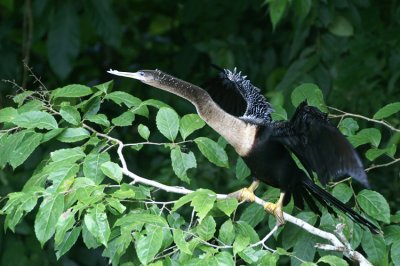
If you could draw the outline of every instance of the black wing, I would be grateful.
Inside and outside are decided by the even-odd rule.
[[[331,178],[333,179],[347,175],[351,176],[365,186],[369,186],[367,178],[360,158],[352,146],[336,127],[330,124],[326,115],[314,107],[308,105],[304,102],[298,106],[294,115],[290,121],[276,123],[273,130],[272,137],[282,143],[296,155],[309,173],[316,172],[322,184],[326,184]]]
[[[232,71],[225,69],[220,69],[221,71],[219,75],[207,81],[203,88],[209,93],[212,98],[224,111],[248,121],[257,124],[263,124],[271,120],[270,114],[273,110],[271,106],[260,92],[258,88],[251,84],[248,79],[235,69]]]

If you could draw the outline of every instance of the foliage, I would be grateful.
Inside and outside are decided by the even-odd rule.
[[[20,167],[39,148],[57,141],[61,146],[50,145],[51,152],[43,157],[30,176],[21,191],[10,193],[1,211],[5,218],[5,227],[15,232],[24,217],[34,211],[35,215],[34,232],[42,247],[51,239],[58,259],[68,252],[81,237],[87,248],[97,248],[115,265],[126,262],[158,265],[177,262],[186,265],[200,262],[215,265],[232,265],[236,263],[259,264],[290,260],[294,266],[319,258],[318,262],[347,265],[337,254],[328,255],[313,248],[319,239],[291,224],[286,226],[269,241],[260,241],[262,234],[274,228],[274,219],[255,206],[239,206],[235,198],[218,200],[214,191],[200,188],[182,197],[172,195],[174,201],[162,201],[157,190],[161,186],[144,186],[131,182],[125,160],[117,150],[124,148],[124,155],[140,160],[142,153],[150,146],[158,145],[159,149],[170,153],[171,167],[175,174],[175,179],[188,184],[191,180],[189,170],[197,167],[199,157],[203,156],[216,166],[229,167],[227,148],[223,142],[218,143],[207,137],[195,137],[194,133],[205,125],[195,113],[180,117],[174,110],[161,104],[156,106],[152,100],[144,101],[126,92],[112,91],[113,83],[109,82],[91,88],[80,85],[70,85],[50,91],[44,89],[27,94],[25,90],[13,97],[15,105],[0,110],[0,117],[4,124],[0,134],[1,148],[0,160],[2,168],[8,164],[15,168]],[[365,215],[381,223],[383,230],[391,232],[384,237],[373,235],[341,214],[335,217],[326,212],[319,220],[316,215],[305,210],[292,210],[298,218],[318,227],[332,229],[336,223],[346,223],[345,236],[350,239],[353,248],[361,247],[373,264],[387,263],[390,253],[393,260],[397,260],[395,243],[400,240],[400,235],[395,233],[400,228],[390,222],[391,217],[389,207],[384,197],[376,191],[363,190],[357,194],[348,181],[332,185],[334,195],[346,202],[353,198]],[[325,106],[318,86],[311,84],[304,84],[294,90],[291,101],[298,103],[305,99],[319,106]],[[363,132],[364,143],[375,150],[379,144],[372,127],[353,131],[354,125],[346,123],[339,127],[348,134],[350,140]],[[113,136],[124,127],[138,128],[137,134],[144,140],[125,144]],[[236,176],[240,179],[249,174],[243,160],[237,160]],[[108,105],[121,108],[115,119],[102,111]],[[136,123],[136,115],[149,119],[144,123]],[[164,142],[151,142],[157,133]],[[159,133],[149,129],[154,122]],[[155,111],[155,121],[148,116]],[[265,196],[270,195],[277,190],[270,190]],[[378,113],[386,112],[386,105]],[[120,118],[128,113],[127,118]]]
[[[167,213],[173,206],[147,203],[150,197],[163,202],[176,201],[180,196],[137,185],[129,185],[129,177],[108,172],[120,164],[116,150],[102,145],[114,145],[81,125],[82,123],[131,145],[124,148],[127,164],[134,172],[169,185],[210,189],[220,193],[229,193],[247,185],[249,173],[244,164],[218,136],[202,124],[188,104],[170,95],[134,84],[135,91],[128,95],[133,83],[126,79],[118,79],[118,88],[114,91],[105,70],[112,68],[128,71],[140,68],[158,68],[199,85],[216,73],[209,67],[210,63],[230,68],[237,66],[263,91],[275,108],[274,119],[289,119],[294,108],[291,97],[294,89],[301,95],[305,85],[318,84],[328,105],[320,105],[321,93],[305,91],[308,99],[320,108],[329,108],[340,129],[358,148],[363,157],[373,189],[383,195],[391,209],[391,214],[376,209],[382,198],[371,191],[359,195],[357,184],[345,182],[335,185],[332,191],[337,198],[363,208],[364,212],[383,223],[385,242],[368,236],[357,226],[349,227],[344,231],[354,247],[362,241],[368,256],[375,258],[383,254],[384,260],[378,263],[384,265],[389,261],[399,263],[398,226],[400,220],[398,191],[400,166],[395,159],[399,157],[399,101],[400,37],[398,33],[400,5],[397,1],[300,0],[212,1],[169,1],[167,6],[163,1],[64,1],[30,0],[20,1],[0,0],[0,78],[20,83],[24,90],[20,90],[8,81],[0,83],[0,121],[3,125],[0,141],[0,192],[2,207],[8,204],[11,215],[1,216],[0,223],[6,223],[15,233],[0,231],[0,265],[53,265],[73,262],[82,265],[105,265],[107,261],[99,256],[114,257],[126,251],[121,261],[138,261],[135,249],[141,235],[141,246],[151,242],[146,231],[152,228],[131,229],[132,222],[127,220],[127,232],[141,232],[132,236],[128,233],[111,231],[105,250],[101,243],[108,231],[96,232],[97,226],[106,226],[100,222],[89,230],[86,224],[106,214],[109,228],[115,226],[118,215],[126,215],[132,208],[145,209],[153,213]],[[267,234],[274,223],[256,204],[241,204],[234,213],[230,213],[235,203],[215,201],[212,208],[202,220],[212,228],[209,216],[214,218],[216,231],[208,243],[215,243],[216,237],[228,245],[235,245],[237,262],[242,263],[264,256],[260,264],[286,264],[301,252],[317,252],[300,246],[312,238],[288,223],[275,239],[271,238],[266,244],[277,249],[273,256],[256,249],[241,249],[248,240],[235,241],[238,221],[246,221],[261,237]],[[191,233],[199,224],[191,224],[191,209],[189,201],[166,220],[169,227],[180,228],[172,232],[173,241],[180,249],[180,256],[206,254],[214,252],[214,248],[194,243]],[[41,249],[35,230],[41,230],[39,239],[44,242],[53,229],[35,221],[38,213],[52,221],[60,206],[50,205],[62,201],[56,197],[45,199],[50,187],[68,192],[68,186],[79,188],[76,193],[83,205],[81,211],[67,213],[77,199],[64,196],[63,221],[57,222],[54,234]],[[178,131],[173,144],[157,130],[156,116],[160,107],[172,107],[178,115]],[[230,263],[232,249],[220,249],[215,256],[203,255],[204,263]],[[48,88],[62,88],[44,98],[37,92],[45,86],[31,76],[20,60],[32,67]],[[351,222],[325,213],[315,221],[321,228],[332,231],[334,222]],[[226,158],[217,146],[219,156],[214,159],[206,150],[204,156],[197,146],[212,141],[225,149]],[[340,264],[337,259],[318,251],[315,263]],[[272,200],[277,197],[277,190],[268,188],[265,196]],[[193,234],[207,238],[214,230],[201,230]],[[313,215],[293,213],[308,221],[314,221]],[[49,99],[58,114],[44,108],[49,104],[43,99]],[[290,236],[298,237],[300,244],[294,247]],[[52,208],[55,214],[47,214],[40,208]],[[147,251],[143,258],[150,258],[154,251]],[[229,164],[229,168],[213,166],[218,165]],[[374,202],[364,202],[371,195]],[[347,112],[333,110],[331,105]],[[54,244],[57,248],[56,256],[52,251]],[[390,218],[391,225],[384,224]]]

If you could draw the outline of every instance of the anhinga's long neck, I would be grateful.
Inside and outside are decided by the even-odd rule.
[[[196,107],[198,114],[202,117],[205,122],[222,136],[233,146],[239,155],[244,156],[249,152],[253,145],[256,132],[256,126],[246,123],[238,118],[227,113],[216,104],[205,90],[197,86],[169,75],[158,70],[154,70],[150,71],[146,71],[146,74],[152,74],[154,79],[150,82],[142,81],[152,86],[172,93],[184,98],[192,103]]]

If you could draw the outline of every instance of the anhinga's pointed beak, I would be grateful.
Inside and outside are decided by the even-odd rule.
[[[143,81],[145,80],[145,77],[142,71],[134,72],[122,72],[115,70],[109,69],[111,70],[107,71],[109,73],[114,75],[126,77],[135,79]]]

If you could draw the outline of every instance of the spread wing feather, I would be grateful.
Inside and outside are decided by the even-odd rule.
[[[322,184],[326,184],[330,179],[334,179],[348,175],[352,177],[367,187],[369,186],[367,178],[360,158],[352,146],[336,127],[330,124],[326,115],[314,107],[308,106],[306,102],[302,102],[298,107],[294,115],[290,121],[278,122],[275,125],[275,129],[272,138],[277,139],[294,153],[299,159],[310,174],[315,171]]]

